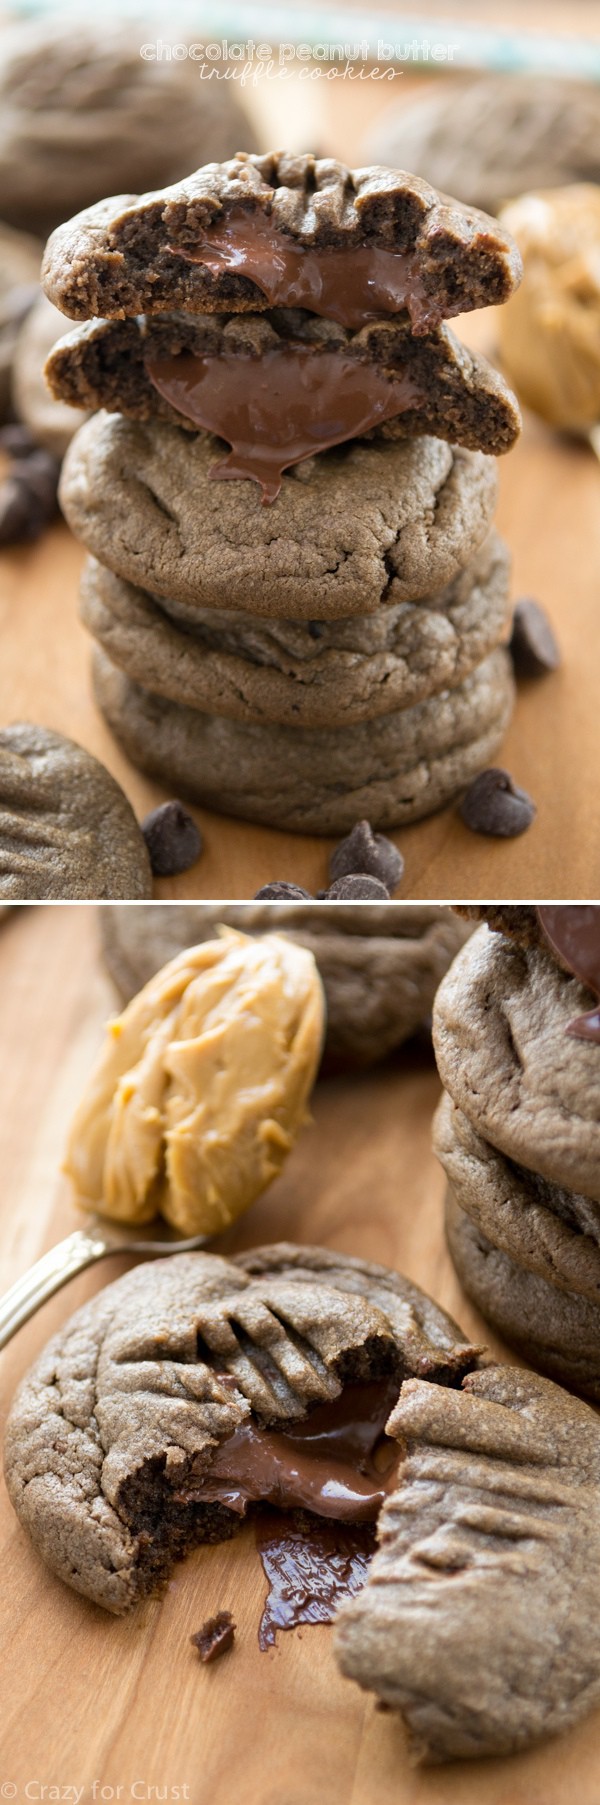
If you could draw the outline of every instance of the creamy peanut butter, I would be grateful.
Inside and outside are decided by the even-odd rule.
[[[503,364],[522,401],[555,427],[585,434],[600,420],[600,187],[589,183],[523,195],[503,209],[502,221],[517,241],[523,259],[524,273],[522,283],[499,314],[499,332]]]
[[[323,989],[312,953],[274,933],[255,939],[224,929],[219,938],[183,952],[165,966],[107,1027],[107,1041],[72,1124],[65,1164],[81,1206],[124,1221],[143,1222],[159,1213],[185,1234],[217,1234],[235,1220],[278,1174],[303,1124],[321,1053],[325,1014]]]

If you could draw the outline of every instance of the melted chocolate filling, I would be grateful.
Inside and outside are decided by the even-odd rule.
[[[543,934],[562,965],[598,998],[596,1006],[589,1012],[569,1023],[565,1032],[571,1036],[600,1043],[600,907],[593,905],[559,905],[539,907],[538,916]]]
[[[372,363],[340,350],[323,350],[290,341],[270,348],[260,358],[230,351],[204,356],[186,352],[145,361],[148,378],[175,411],[228,442],[232,451],[210,469],[211,480],[250,478],[261,485],[263,503],[273,503],[280,491],[283,471],[298,462],[361,434],[423,401],[424,396],[408,372],[389,377]]]
[[[186,1495],[201,1503],[220,1503],[243,1518],[250,1503],[265,1502],[284,1510],[302,1508],[338,1522],[358,1523],[375,1521],[386,1496],[394,1487],[400,1455],[396,1444],[384,1436],[384,1427],[398,1396],[398,1380],[348,1384],[336,1401],[319,1406],[287,1432],[262,1428],[251,1418],[217,1447],[207,1471]]]
[[[439,324],[444,315],[441,304],[425,292],[414,253],[391,252],[374,246],[306,247],[274,226],[270,218],[257,208],[251,212],[242,208],[229,211],[226,217],[207,228],[203,240],[194,251],[169,245],[171,254],[205,266],[214,276],[230,273],[249,278],[261,291],[271,306],[300,307],[350,328],[358,328],[372,320],[408,309],[413,330],[423,332]]]
[[[220,1504],[244,1518],[250,1504],[266,1503],[274,1507],[257,1526],[257,1544],[269,1588],[258,1635],[261,1651],[275,1644],[277,1629],[290,1630],[304,1623],[331,1622],[343,1600],[352,1596],[363,1586],[375,1545],[375,1521],[387,1495],[395,1488],[401,1455],[397,1444],[384,1435],[385,1424],[398,1398],[399,1381],[389,1378],[379,1381],[348,1383],[336,1400],[317,1407],[286,1432],[262,1428],[251,1418],[216,1448],[209,1467],[185,1493],[187,1501]]]
[[[258,1633],[259,1648],[264,1651],[275,1644],[278,1630],[289,1631],[303,1624],[331,1623],[343,1601],[356,1595],[366,1581],[369,1565],[376,1548],[375,1526],[371,1524],[342,1525],[294,1513],[286,1520],[276,1512],[265,1515],[257,1525],[257,1546],[269,1588]]]

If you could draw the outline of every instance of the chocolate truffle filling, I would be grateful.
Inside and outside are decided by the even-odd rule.
[[[358,328],[385,313],[395,313],[407,308],[414,331],[421,332],[439,324],[444,316],[443,304],[426,294],[414,254],[387,251],[371,245],[313,248],[298,243],[274,226],[269,218],[259,210],[232,209],[224,219],[208,228],[204,239],[194,251],[169,245],[170,254],[203,265],[218,277],[226,271],[252,280],[273,306],[301,307],[348,327]]]
[[[284,1432],[261,1427],[251,1418],[219,1445],[206,1472],[190,1479],[184,1494],[187,1501],[222,1505],[244,1517],[249,1503],[267,1503],[284,1510],[303,1508],[319,1516],[350,1523],[373,1521],[396,1483],[399,1458],[398,1446],[384,1435],[385,1424],[398,1398],[398,1381],[388,1380],[348,1384],[338,1399],[315,1408],[306,1419]]]
[[[423,401],[423,394],[408,372],[392,378],[367,361],[339,350],[328,351],[292,341],[269,348],[259,358],[231,351],[205,356],[187,352],[146,360],[146,372],[151,382],[167,402],[201,429],[213,432],[231,445],[230,453],[210,469],[210,479],[249,478],[261,484],[263,504],[273,502],[279,493],[285,468],[361,434]]]
[[[253,1503],[273,1507],[257,1526],[257,1546],[269,1588],[257,1637],[262,1651],[275,1643],[277,1630],[290,1630],[304,1623],[331,1622],[342,1602],[355,1594],[365,1582],[376,1544],[374,1524],[386,1497],[396,1487],[400,1453],[397,1443],[384,1436],[385,1424],[398,1399],[399,1381],[389,1377],[375,1381],[347,1383],[338,1399],[313,1408],[308,1417],[285,1431],[260,1427],[252,1417],[218,1446],[207,1471],[195,1478],[194,1471],[180,1496],[188,1503],[218,1505],[242,1518]]]

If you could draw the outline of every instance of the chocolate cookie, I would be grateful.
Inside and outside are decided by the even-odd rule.
[[[461,1207],[451,1186],[446,1197],[446,1234],[452,1259],[464,1290],[484,1316],[523,1357],[569,1387],[600,1404],[600,1305],[578,1291],[560,1289],[512,1258],[492,1242]]]
[[[90,559],[83,569],[80,618],[111,659],[131,680],[176,702],[234,720],[323,728],[348,725],[386,715],[413,704],[446,687],[456,687],[496,647],[508,620],[509,556],[504,542],[493,531],[464,569],[437,595],[384,607],[377,614],[337,621],[267,621],[231,611],[209,609],[186,625],[171,617],[170,608]]]
[[[164,1587],[173,1563],[198,1543],[224,1540],[265,1500],[284,1508],[281,1536],[299,1502],[315,1532],[324,1517],[349,1541],[379,1516],[379,1545],[359,1594],[338,1613],[333,1645],[342,1670],[403,1715],[415,1755],[429,1762],[512,1751],[576,1722],[600,1698],[600,1641],[595,1577],[600,1543],[600,1427],[594,1413],[545,1380],[498,1366],[485,1368],[456,1325],[414,1286],[392,1271],[334,1253],[282,1244],[226,1261],[202,1252],[137,1267],[87,1303],[54,1337],[20,1387],[7,1420],[6,1479],[18,1517],[49,1567],[76,1591],[117,1614]],[[331,1613],[336,1595],[335,1563],[323,1572]]]
[[[323,834],[346,832],[361,817],[384,829],[422,818],[453,798],[497,752],[513,708],[513,682],[508,653],[497,649],[459,686],[407,709],[345,729],[320,730],[245,724],[202,713],[149,693],[131,681],[96,647],[93,662],[94,691],[99,707],[131,761],[178,793],[219,811],[290,831]]]
[[[222,1485],[210,1487],[223,1441],[242,1429],[290,1431],[315,1407],[334,1402],[351,1382],[393,1380],[387,1412],[408,1372],[456,1383],[478,1357],[454,1323],[414,1286],[392,1271],[324,1250],[279,1245],[228,1261],[199,1252],[136,1267],[83,1306],[55,1336],[20,1388],[10,1414],[6,1442],[6,1479],[15,1509],[48,1565],[71,1587],[118,1613],[164,1585],[173,1562],[199,1542],[227,1539],[245,1513],[238,1493],[229,1509]],[[344,1516],[335,1503],[316,1514]],[[371,1481],[375,1516],[380,1504]]]
[[[526,1170],[496,1151],[476,1130],[447,1094],[443,1096],[434,1120],[434,1147],[446,1173],[456,1202],[495,1247],[510,1256],[521,1270],[536,1274],[561,1291],[578,1293],[600,1309],[600,1206],[587,1197],[551,1183],[536,1172]]]
[[[377,166],[353,171],[336,161],[282,152],[258,156],[240,152],[227,163],[212,162],[161,194],[116,195],[59,227],[50,240],[45,257],[45,286],[50,297],[70,318],[110,318],[183,309],[188,312],[259,311],[273,305],[301,306],[350,326],[377,315],[409,311],[413,329],[426,331],[446,317],[506,299],[521,277],[518,249],[497,222],[440,195],[416,177]]]
[[[413,1033],[429,1015],[437,986],[470,929],[445,908],[418,905],[335,905],[251,904],[154,904],[137,910],[116,906],[102,910],[101,927],[104,957],[122,998],[126,1002],[166,963],[187,947],[213,937],[220,923],[254,934],[274,931],[288,933],[314,953],[326,994],[326,1054],[330,1060],[363,1067],[385,1056]]]
[[[595,84],[555,75],[505,72],[447,83],[432,83],[411,103],[392,104],[379,118],[365,148],[368,156],[403,167],[418,168],[434,186],[439,183],[463,200],[494,213],[503,202],[523,192],[574,183],[600,181],[600,95]]]
[[[405,442],[356,442],[322,454],[293,468],[272,508],[261,507],[253,482],[210,482],[216,446],[209,434],[193,435],[163,422],[136,423],[101,413],[83,426],[67,452],[61,483],[61,504],[72,530],[100,562],[131,583],[178,606],[179,618],[193,621],[198,610],[215,608],[278,619],[323,620],[377,613],[382,607],[431,595],[452,580],[474,554],[490,530],[497,494],[496,463],[480,453],[451,448],[440,439],[423,438]]]
[[[146,58],[140,55],[140,31],[104,17],[95,24],[72,15],[62,21],[53,11],[52,16],[3,27],[0,51],[0,188],[3,218],[16,225],[24,225],[44,236],[70,213],[97,200],[126,180],[144,186],[177,179],[200,154],[228,157],[241,139],[252,142],[254,133],[230,82],[200,82],[198,63],[191,59]]]
[[[303,436],[308,456],[322,445],[360,437],[407,438],[427,434],[496,456],[509,450],[520,433],[519,409],[502,378],[484,359],[467,351],[444,325],[423,337],[415,337],[408,322],[376,321],[355,332],[305,312],[283,309],[260,315],[164,315],[160,317],[91,321],[62,339],[46,363],[47,382],[57,400],[92,411],[103,408],[142,421],[160,419],[190,431],[208,428],[233,442],[237,430],[251,467],[258,429],[271,448],[287,414],[290,462],[297,459]],[[228,401],[224,393],[225,372],[232,386]],[[357,383],[356,397],[349,395],[349,383]],[[286,468],[286,440],[279,457]],[[239,411],[242,396],[248,418]],[[263,466],[256,463],[257,481]]]
[[[402,1483],[383,1508],[378,1527],[380,1547],[370,1567],[366,1585],[340,1613],[334,1632],[334,1649],[343,1671],[404,1716],[414,1757],[431,1762],[513,1753],[578,1721],[600,1697],[600,1644],[594,1582],[600,1533],[600,1426],[594,1412],[543,1378],[506,1367],[494,1366],[468,1375],[458,1391],[412,1378],[404,1386],[386,1429],[403,1447]]]
[[[61,460],[69,443],[81,424],[81,411],[49,393],[44,374],[45,362],[64,326],[64,320],[41,292],[19,328],[15,344],[12,371],[12,397],[15,411],[20,421],[29,427],[35,443],[45,447]]]
[[[0,730],[0,897],[17,901],[148,898],[152,893],[152,878],[146,846],[132,810],[118,783],[97,760],[75,743],[52,731],[26,723]]]
[[[567,1037],[566,1028],[591,1005],[588,990],[554,962],[547,951],[535,946],[521,947],[484,927],[477,930],[459,956],[438,992],[434,1017],[434,1045],[444,1087],[478,1132],[501,1153],[556,1185],[600,1202],[600,1052],[595,1042]]]

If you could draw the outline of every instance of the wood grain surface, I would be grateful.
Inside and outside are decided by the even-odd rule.
[[[250,1528],[226,1546],[199,1550],[177,1568],[164,1600],[147,1602],[126,1619],[114,1619],[72,1593],[46,1571],[18,1525],[3,1489],[0,1501],[0,1798],[27,1800],[80,1797],[77,1802],[190,1799],[194,1805],[566,1805],[598,1805],[598,1716],[556,1742],[514,1759],[418,1771],[409,1768],[402,1728],[336,1670],[327,1626],[283,1635],[275,1652],[259,1654],[256,1635],[265,1587]],[[441,1232],[443,1179],[430,1150],[430,1120],[440,1087],[428,1056],[408,1051],[364,1076],[321,1080],[314,1096],[314,1125],[302,1136],[285,1173],[220,1248],[232,1250],[285,1236],[390,1263],[424,1286],[478,1339],[490,1339],[453,1275]],[[73,1211],[59,1165],[69,1118],[95,1054],[103,1021],[114,1005],[113,989],[100,964],[95,911],[81,907],[20,909],[0,930],[1,1143],[0,1239],[4,1285],[73,1225]],[[125,1269],[125,1259],[115,1258],[75,1281],[16,1336],[1,1359],[2,1419],[16,1383],[47,1337],[85,1297]],[[235,1649],[213,1668],[201,1668],[188,1637],[214,1610],[230,1607],[238,1627]]]
[[[394,835],[406,861],[401,896],[414,899],[567,899],[596,897],[600,892],[600,711],[598,703],[600,648],[600,469],[590,449],[561,438],[528,416],[517,448],[500,462],[500,498],[497,522],[513,553],[513,595],[532,594],[542,601],[557,627],[564,667],[551,677],[521,685],[516,710],[499,759],[535,800],[539,814],[531,829],[517,840],[499,841],[471,834],[451,807]],[[122,784],[140,818],[169,793],[137,772],[121,752],[93,703],[89,674],[89,642],[77,614],[78,576],[83,554],[62,522],[57,524],[34,546],[0,553],[0,725],[23,718],[55,728],[80,741],[106,764]],[[199,810],[194,811],[204,833],[206,851],[190,873],[156,883],[157,896],[246,899],[273,878],[292,880],[315,892],[327,884],[328,854],[334,842],[266,829]],[[248,93],[264,142],[286,139],[294,149],[309,140],[356,163],[369,121],[390,96],[367,81],[324,88],[294,83],[284,91],[274,83]],[[471,345],[494,353],[494,317],[492,311],[456,322],[458,333]],[[408,99],[423,82],[407,77],[401,84]]]

